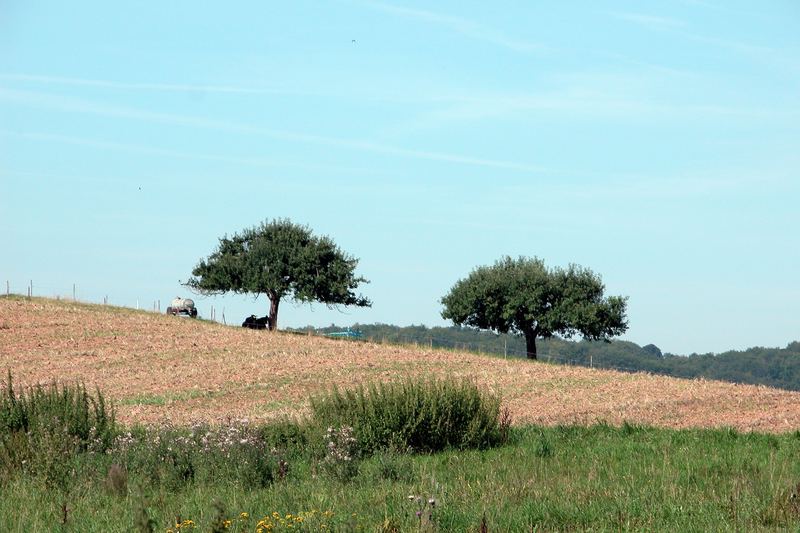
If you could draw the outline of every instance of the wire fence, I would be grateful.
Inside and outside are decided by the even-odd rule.
[[[0,287],[0,297],[20,296],[29,298],[40,297],[83,303],[108,305],[128,308],[156,313],[166,313],[171,304],[172,300],[163,300],[159,298],[129,298],[125,300],[117,300],[108,294],[95,291],[87,292],[84,287],[76,283],[59,285],[43,284],[30,279],[23,283],[6,280],[4,286]],[[211,305],[204,319],[227,325],[224,306],[221,310]]]
[[[344,342],[369,342],[402,346],[414,346],[465,352],[498,357],[527,358],[527,351],[509,346],[506,341],[502,347],[488,343],[481,343],[448,339],[434,336],[384,335],[369,335],[358,337],[332,337],[321,330],[289,328],[285,330],[291,333],[341,339]],[[62,300],[126,307],[160,314],[166,312],[171,300],[163,302],[159,299],[136,299],[135,305],[113,302],[107,293],[101,296],[97,293],[87,295],[81,291],[82,287],[75,283],[67,287],[36,283],[32,280],[28,280],[24,287],[21,283],[13,284],[7,279],[2,296],[23,296],[29,298],[39,296]],[[663,373],[644,369],[611,364],[591,355],[584,357],[571,357],[546,351],[538,354],[538,361],[556,364],[631,372]],[[202,318],[228,326],[240,327],[240,323],[227,323],[224,306],[220,311],[211,305],[207,315]]]
[[[29,298],[40,297],[84,303],[92,303],[132,308],[159,313],[162,312],[162,303],[161,299],[136,298],[134,303],[129,301],[125,302],[112,301],[111,297],[107,294],[95,292],[86,294],[84,287],[76,283],[65,285],[42,284],[29,279],[26,283],[13,283],[6,279],[2,294],[7,297],[14,296],[23,296]],[[165,301],[164,311],[169,304]]]

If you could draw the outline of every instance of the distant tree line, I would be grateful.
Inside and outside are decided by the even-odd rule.
[[[654,344],[642,346],[629,341],[613,340],[609,342],[584,340],[570,341],[554,337],[539,341],[538,354],[540,360],[568,364],[633,371],[642,371],[677,377],[714,379],[736,383],[758,384],[790,390],[800,391],[800,341],[791,342],[784,348],[753,347],[742,351],[729,351],[722,353],[692,354],[687,356],[664,353]],[[293,330],[321,334],[349,330],[362,332],[362,339],[378,342],[405,343],[525,358],[526,354],[525,339],[520,336],[494,333],[467,327],[428,327],[421,325],[402,327],[385,324],[354,324],[348,328],[334,325],[322,328],[309,327]]]

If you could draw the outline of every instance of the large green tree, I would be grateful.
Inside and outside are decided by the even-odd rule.
[[[192,276],[184,285],[202,294],[210,295],[230,292],[242,294],[264,295],[270,300],[269,319],[269,330],[276,330],[279,305],[284,298],[302,302],[318,301],[332,307],[340,305],[368,307],[372,304],[367,298],[354,292],[360,283],[369,283],[354,273],[359,260],[344,253],[328,236],[316,237],[308,226],[296,224],[287,219],[275,219],[247,229],[230,237],[221,238],[217,249],[193,269]]]
[[[604,297],[604,286],[599,276],[588,269],[575,265],[564,268],[547,268],[541,259],[522,257],[516,259],[506,256],[490,266],[477,267],[467,278],[458,281],[441,301],[444,306],[442,317],[451,320],[456,324],[507,333],[519,334],[525,336],[527,357],[536,360],[536,337],[549,338],[556,335],[569,339],[577,333],[590,340],[607,340],[626,331],[626,298],[618,296]]]

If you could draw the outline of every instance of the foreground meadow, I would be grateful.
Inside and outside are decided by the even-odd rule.
[[[8,372],[0,393],[0,530],[85,532],[292,531],[784,531],[800,529],[800,422],[798,394],[758,387],[609,372],[441,351],[250,331],[134,311],[53,301],[0,298],[0,358]]]
[[[800,527],[800,506],[798,499],[800,435],[741,434],[730,430],[676,430],[598,425],[589,427],[515,428],[510,444],[487,450],[448,451],[422,455],[383,453],[361,460],[352,476],[342,478],[320,468],[320,464],[304,453],[288,454],[286,474],[261,487],[245,475],[237,479],[178,482],[166,478],[156,482],[140,473],[130,472],[122,483],[108,470],[108,459],[87,463],[63,489],[36,478],[22,478],[3,485],[0,501],[1,530],[17,532],[44,531],[106,532],[125,531],[235,531],[240,532],[295,531],[616,531],[792,531]]]
[[[617,426],[624,422],[680,429],[692,427],[731,427],[740,431],[787,432],[800,428],[800,393],[755,386],[571,367],[428,348],[355,342],[251,330],[133,310],[44,299],[0,298],[0,367],[11,370],[20,386],[55,380],[84,382],[89,388],[98,387],[116,404],[119,420],[125,424],[169,422],[186,425],[196,421],[219,422],[232,418],[264,421],[307,412],[309,398],[336,385],[345,388],[373,380],[388,382],[405,377],[464,377],[501,396],[515,424],[590,424],[603,421]]]

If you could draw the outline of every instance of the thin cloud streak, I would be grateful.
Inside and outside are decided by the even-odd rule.
[[[0,88],[0,99],[32,106],[46,108],[64,112],[77,112],[115,118],[120,118],[193,127],[244,134],[259,135],[283,141],[330,146],[419,160],[426,160],[482,167],[503,169],[534,173],[545,171],[543,167],[508,161],[479,158],[450,153],[416,150],[362,140],[331,137],[258,127],[197,117],[145,111],[132,108],[104,105],[77,99],[25,91],[9,90]]]
[[[798,50],[773,48],[742,41],[736,41],[698,34],[686,30],[688,25],[683,21],[678,19],[639,13],[611,13],[612,16],[640,25],[653,30],[671,32],[678,36],[688,40],[732,51],[761,63],[791,70],[796,73],[800,71],[800,64],[796,59]]]
[[[535,94],[503,94],[453,98],[452,105],[407,119],[389,130],[394,134],[408,134],[415,131],[442,128],[454,123],[500,119],[512,117],[518,119],[526,114],[546,114],[557,113],[569,118],[641,121],[678,121],[702,116],[710,119],[775,121],[790,122],[800,118],[800,108],[778,110],[767,107],[753,107],[697,103],[672,104],[659,102],[645,93],[628,95],[614,94],[609,90],[583,90],[579,88],[566,88],[560,91]]]
[[[155,83],[123,82],[99,79],[51,76],[27,74],[0,74],[0,80],[23,82],[32,82],[50,84],[130,90],[143,91],[178,92],[203,93],[236,94],[288,94],[295,95],[304,94],[297,91],[291,91],[283,89],[246,87],[222,85],[175,84],[165,83]]]
[[[420,9],[413,9],[382,2],[370,1],[359,1],[359,5],[384,12],[393,15],[405,18],[413,19],[446,27],[452,31],[475,40],[486,42],[518,52],[527,53],[539,53],[551,51],[550,47],[541,44],[524,41],[511,38],[502,32],[467,19]]]
[[[349,87],[347,91],[336,92],[334,88],[328,88],[324,91],[314,91],[303,89],[255,87],[228,85],[208,85],[161,83],[129,82],[92,78],[67,77],[20,73],[0,73],[0,79],[12,83],[33,83],[56,86],[92,87],[102,89],[112,89],[151,92],[213,94],[248,95],[278,95],[304,97],[341,98],[365,101],[422,104],[431,104],[452,101],[454,97],[446,94],[419,95],[415,87],[399,87],[395,85],[384,87],[384,93],[377,92],[375,86],[370,86],[368,90],[356,91]]]
[[[652,15],[639,13],[611,13],[614,17],[641,25],[651,29],[661,30],[685,27],[686,23],[681,20],[673,18]]]
[[[0,129],[0,136],[12,137],[47,142],[54,142],[96,148],[175,158],[208,161],[216,161],[270,168],[297,168],[311,170],[333,170],[354,173],[375,173],[374,169],[351,167],[343,167],[329,164],[319,165],[297,163],[278,161],[262,158],[235,157],[164,149],[141,145],[108,141],[82,137],[35,132],[19,132]]]

